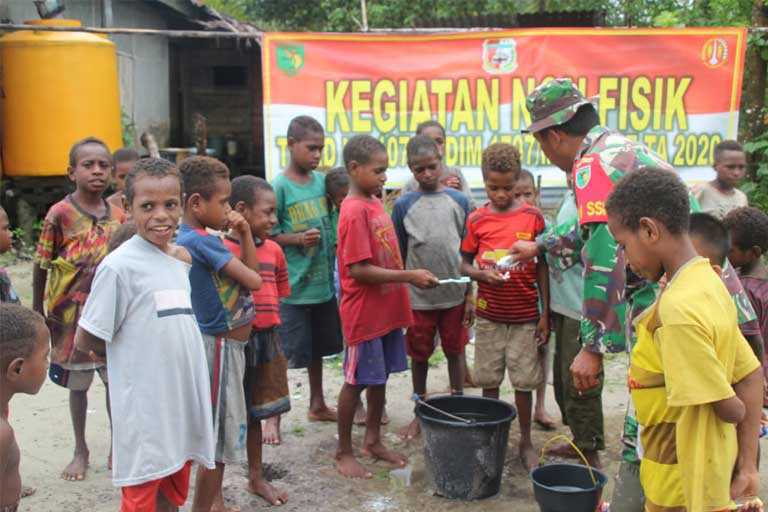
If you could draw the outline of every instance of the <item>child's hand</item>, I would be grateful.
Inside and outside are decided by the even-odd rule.
[[[238,212],[234,210],[229,210],[227,218],[227,224],[229,228],[238,233],[238,235],[242,237],[246,237],[251,236],[250,226],[244,217]]]
[[[463,320],[463,324],[465,327],[469,327],[473,324],[475,316],[475,305],[473,297],[471,295],[466,297],[465,302],[465,306]]]
[[[494,286],[502,286],[506,281],[500,272],[494,269],[488,269],[481,271],[479,276],[478,281]]]
[[[457,190],[461,190],[461,184],[460,180],[458,176],[452,175],[447,175],[442,181],[443,185]]]
[[[424,289],[432,288],[436,287],[440,283],[437,277],[427,270],[421,269],[417,270],[412,270],[408,282],[413,285],[419,288]]]
[[[737,470],[733,476],[730,488],[731,498],[743,504],[737,510],[754,512],[763,511],[763,503],[759,499],[755,500],[758,495],[760,484],[760,479],[758,471],[755,467],[754,470],[747,472]]]
[[[546,346],[549,341],[550,335],[550,331],[549,320],[546,315],[542,315],[539,320],[535,332],[535,338],[538,346],[541,350]]]
[[[106,364],[106,354],[102,355],[100,355],[96,354],[92,349],[88,354],[90,359],[95,363],[100,364]]]
[[[319,229],[313,228],[308,230],[301,233],[301,245],[306,248],[316,246],[320,241],[321,235]]]

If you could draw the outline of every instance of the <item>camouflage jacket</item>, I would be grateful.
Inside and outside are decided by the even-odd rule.
[[[597,125],[586,135],[573,165],[573,175],[579,219],[550,229],[540,238],[540,242],[550,255],[559,259],[562,266],[566,268],[580,259],[584,266],[584,297],[580,334],[583,346],[593,352],[617,352],[625,350],[627,301],[635,293],[650,293],[644,280],[628,280],[624,256],[607,228],[606,200],[616,183],[627,173],[648,166],[672,169],[670,165],[642,144]]]

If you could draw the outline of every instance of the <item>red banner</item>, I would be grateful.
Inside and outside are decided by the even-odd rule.
[[[736,136],[746,35],[746,29],[728,28],[698,29],[535,29],[432,34],[428,35],[278,33],[266,34],[263,42],[265,139],[268,177],[272,177],[287,165],[286,130],[291,118],[305,113],[318,119],[327,131],[322,167],[343,165],[341,154],[344,142],[357,133],[367,133],[380,138],[388,149],[391,185],[400,185],[409,175],[405,162],[405,146],[419,122],[434,118],[446,127],[445,163],[462,167],[474,186],[481,186],[479,167],[482,148],[495,141],[511,142],[520,149],[524,166],[543,175],[545,184],[561,184],[564,176],[552,167],[532,137],[519,131],[530,123],[524,97],[541,81],[564,76],[572,78],[586,96],[595,96],[602,123],[641,140],[678,168],[685,179],[696,181],[710,178],[713,148],[719,141]]]

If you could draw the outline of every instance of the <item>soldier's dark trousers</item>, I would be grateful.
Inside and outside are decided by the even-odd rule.
[[[602,370],[599,376],[599,384],[596,388],[586,391],[580,396],[574,386],[570,371],[570,367],[581,347],[579,339],[579,321],[553,312],[555,339],[555,351],[553,367],[553,378],[555,397],[563,418],[564,423],[569,426],[573,436],[574,443],[579,449],[591,451],[601,450],[605,449],[604,434],[604,425],[601,396],[603,385],[603,375]]]

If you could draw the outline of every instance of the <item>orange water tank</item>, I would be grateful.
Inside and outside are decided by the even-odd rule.
[[[112,151],[122,146],[120,105],[116,47],[106,36],[82,32],[35,31],[33,26],[81,26],[77,20],[52,19],[26,21],[31,29],[7,34],[0,38],[0,119],[2,123],[2,167],[4,175],[18,177],[65,176],[68,164],[68,152],[74,142],[88,136],[94,136],[104,140]]]

